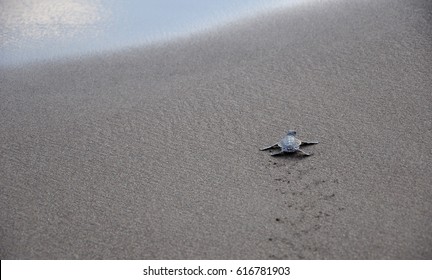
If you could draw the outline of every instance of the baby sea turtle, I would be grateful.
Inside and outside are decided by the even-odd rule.
[[[260,149],[262,151],[270,149],[281,148],[280,152],[275,153],[270,155],[273,156],[278,156],[283,155],[287,153],[291,153],[300,152],[304,155],[306,156],[310,156],[312,154],[307,153],[299,148],[302,145],[307,145],[318,144],[318,142],[314,141],[308,141],[310,142],[302,141],[300,140],[295,137],[297,132],[293,130],[289,130],[286,136],[282,138],[279,142],[271,146],[270,146]]]

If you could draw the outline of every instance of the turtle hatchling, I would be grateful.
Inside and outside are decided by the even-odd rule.
[[[296,137],[296,131],[292,130],[289,130],[285,136],[277,143],[273,145],[259,149],[262,151],[272,149],[280,148],[280,151],[276,153],[271,154],[271,156],[278,156],[283,155],[289,153],[294,153],[299,152],[306,156],[310,156],[311,154],[304,151],[300,149],[300,146],[305,145],[319,144],[315,141],[302,141],[297,138]]]

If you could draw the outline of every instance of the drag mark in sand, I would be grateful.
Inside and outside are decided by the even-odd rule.
[[[337,196],[337,190],[340,181],[336,178],[324,178],[320,179],[316,178],[311,174],[316,168],[304,160],[300,157],[288,157],[275,161],[269,161],[268,168],[273,170],[271,172],[275,177],[271,185],[275,191],[276,197],[275,199],[278,206],[278,213],[271,218],[274,226],[270,236],[267,240],[271,245],[272,251],[267,257],[271,259],[312,259],[321,258],[324,254],[324,247],[317,241],[317,236],[321,235],[323,230],[326,231],[340,212],[345,210],[345,206],[340,203]]]

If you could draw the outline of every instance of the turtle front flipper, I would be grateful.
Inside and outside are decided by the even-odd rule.
[[[279,147],[279,145],[277,142],[276,144],[266,147],[260,149],[260,151],[266,151],[264,150],[274,149]]]
[[[312,145],[320,143],[317,141],[301,141],[301,145]]]

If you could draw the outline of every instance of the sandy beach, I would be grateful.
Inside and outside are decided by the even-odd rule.
[[[62,61],[0,68],[0,259],[432,259],[432,30],[431,3],[424,0],[339,1],[303,4],[236,22],[216,29],[162,44]],[[296,156],[274,157],[258,148],[277,142],[289,129],[296,129],[300,139],[320,141],[318,145],[304,147],[314,155],[308,157]]]

